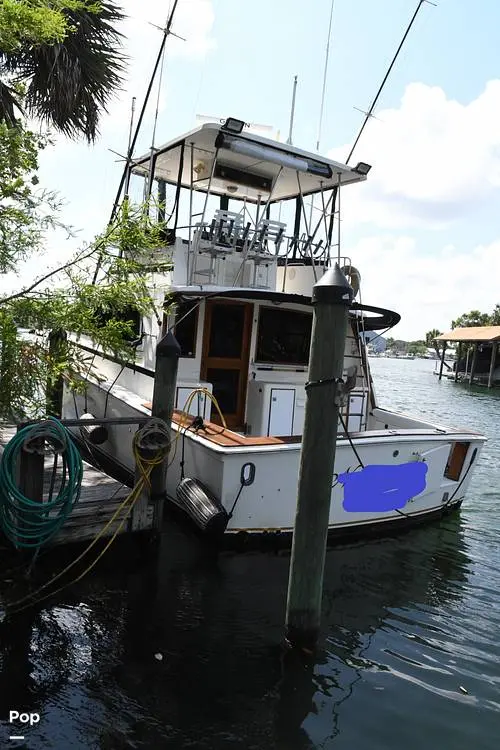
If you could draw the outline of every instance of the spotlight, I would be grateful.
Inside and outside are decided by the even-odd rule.
[[[363,162],[359,162],[353,169],[353,171],[363,176],[365,176],[368,174],[372,167],[368,164]]]
[[[221,128],[223,130],[235,134],[240,134],[245,126],[245,122],[237,119],[229,117],[231,118],[227,118]]]

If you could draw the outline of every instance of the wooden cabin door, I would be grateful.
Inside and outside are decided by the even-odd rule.
[[[227,422],[227,426],[233,429],[242,429],[244,424],[246,395],[248,378],[249,352],[252,322],[253,304],[233,301],[208,300],[206,304],[201,371],[202,379],[213,384],[213,393]],[[220,423],[217,411],[212,405],[211,420]]]

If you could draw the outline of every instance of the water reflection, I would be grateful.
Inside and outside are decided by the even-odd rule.
[[[56,600],[4,623],[1,629],[2,671],[0,677],[2,717],[17,706],[42,713],[41,725],[31,732],[33,747],[195,747],[199,748],[270,747],[301,750],[321,746],[339,734],[345,710],[361,681],[390,667],[368,655],[374,634],[398,632],[397,659],[411,658],[418,639],[431,643],[433,630],[437,646],[441,632],[430,613],[460,600],[471,568],[459,519],[390,539],[330,550],[327,554],[322,643],[314,659],[300,658],[281,649],[289,560],[285,554],[216,555],[180,529],[167,530],[156,561],[140,565],[121,560]],[[410,653],[402,653],[400,635],[407,634]]]

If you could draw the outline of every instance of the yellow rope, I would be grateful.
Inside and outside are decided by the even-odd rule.
[[[112,516],[81,554],[48,582],[35,591],[8,605],[7,614],[16,614],[60,592],[69,586],[81,580],[87,573],[91,571],[114,541],[121,530],[131,510],[144,489],[145,484],[150,485],[150,475],[154,467],[162,463],[165,454],[160,450],[152,459],[144,459],[139,455],[135,435],[133,448],[135,459],[141,475],[138,481],[124,500],[120,504]],[[105,533],[108,528],[114,523],[124,508],[128,508],[117,528],[103,549],[96,558],[79,576],[55,590],[35,599],[34,597],[46,589],[76,565],[79,561],[83,559]],[[24,606],[18,606],[27,602]]]
[[[145,486],[150,486],[150,475],[155,466],[160,465],[164,459],[164,452],[160,451],[151,459],[142,458],[139,454],[136,439],[137,433],[134,434],[133,452],[140,475],[139,479],[130,492],[118,507],[112,516],[81,554],[48,582],[35,591],[6,606],[6,614],[10,615],[18,613],[59,593],[69,586],[80,581],[84,576],[92,570],[117,537],[128,517],[130,512],[140,496]],[[103,549],[90,565],[79,575],[75,579],[40,597],[34,598],[58,580],[88,554],[118,517],[123,510],[126,510],[117,528]],[[189,409],[195,396],[200,393],[208,397],[214,405],[219,415],[222,425],[221,434],[227,429],[226,421],[215,396],[207,388],[195,388],[188,396],[182,410],[181,423],[174,439],[169,445],[168,452],[174,447],[173,455],[168,464],[169,467],[174,461],[178,442],[184,429],[188,430]]]
[[[188,420],[194,416],[188,413],[195,396],[199,393],[203,394],[208,397],[214,405],[221,419],[222,427],[219,434],[221,434],[228,428],[223,414],[216,398],[209,390],[203,387],[195,388],[188,396],[181,411],[181,420],[178,426],[179,428],[172,443],[173,447],[173,453],[167,468],[170,467],[175,459],[177,448],[177,444],[182,434],[183,430],[189,429]]]

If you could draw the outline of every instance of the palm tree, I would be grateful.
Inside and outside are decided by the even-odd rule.
[[[106,111],[110,100],[122,83],[124,68],[124,57],[120,51],[122,35],[114,26],[125,17],[112,0],[104,0],[96,10],[90,9],[65,10],[70,29],[63,41],[55,44],[33,44],[29,42],[14,51],[0,51],[0,73],[7,74],[11,81],[23,83],[26,88],[24,103],[29,113],[68,136],[73,138],[82,135],[91,143],[97,136],[100,116]],[[10,124],[14,124],[16,107],[20,108],[15,89],[0,79],[0,119]]]
[[[433,347],[439,359],[441,355],[439,348],[438,342],[433,339],[441,334],[438,329],[432,329],[425,334],[425,342],[427,347]]]

